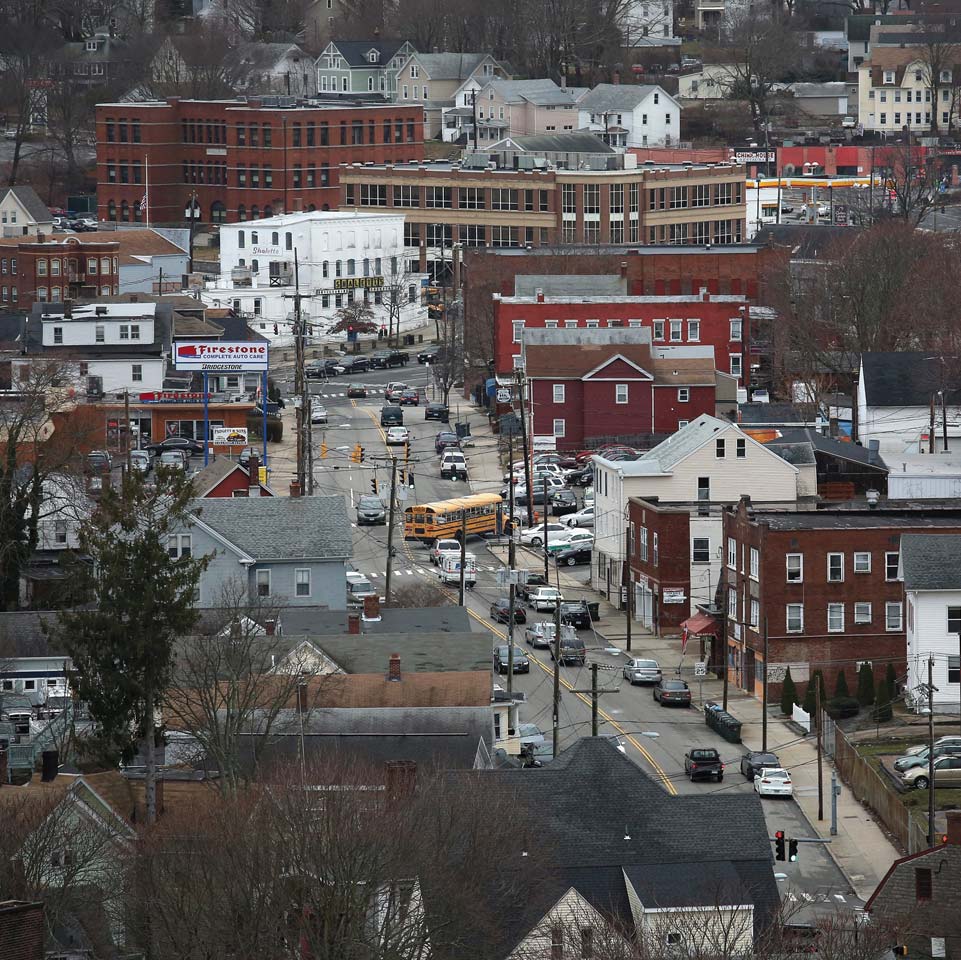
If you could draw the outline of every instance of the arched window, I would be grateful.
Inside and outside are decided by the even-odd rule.
[[[221,201],[214,201],[211,206],[211,222],[220,224],[226,222],[226,205]]]
[[[143,211],[140,204],[135,202],[132,207],[133,211],[133,217],[135,222],[141,222],[143,218]]]
[[[124,199],[121,203],[121,213],[120,217],[122,222],[129,222],[130,218],[129,213],[129,203]]]
[[[238,220],[242,222],[247,220],[247,211],[245,205],[242,204],[238,206]]]
[[[254,204],[251,208],[250,216],[252,220],[256,220],[260,218],[260,214],[259,207]]]
[[[267,204],[264,209],[263,216],[265,218],[272,217],[273,213],[272,206]],[[274,236],[278,236],[275,233]]]
[[[293,240],[291,232],[285,232],[285,249],[289,251],[293,249]]]
[[[308,208],[308,212],[315,212],[317,208],[315,204],[309,204]]]
[[[271,244],[274,246],[279,246],[279,231],[273,231],[271,235]]]
[[[108,201],[108,221],[117,221],[117,209],[115,200],[112,199]]]

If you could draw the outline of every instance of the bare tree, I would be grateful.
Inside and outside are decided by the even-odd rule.
[[[464,347],[461,329],[460,317],[463,311],[463,305],[460,300],[444,308],[437,320],[438,330],[439,349],[431,367],[431,373],[435,384],[442,395],[443,403],[447,404],[451,388],[464,378]]]
[[[957,84],[961,78],[961,38],[945,23],[925,24],[920,51],[923,78],[931,96],[931,134],[937,135],[939,128],[939,116],[941,112],[948,112],[949,116],[946,126],[950,129],[953,119],[953,97]],[[942,101],[942,91],[948,93],[948,97]],[[943,110],[943,104],[947,104],[947,111]]]
[[[411,299],[411,288],[414,287],[414,299],[417,295],[416,286],[420,277],[408,270],[406,256],[395,256],[388,261],[389,271],[385,273],[382,303],[388,317],[387,338],[388,345],[395,339],[399,344],[401,319],[404,308],[416,301]]]

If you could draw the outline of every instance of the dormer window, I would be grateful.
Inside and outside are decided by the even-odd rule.
[[[87,40],[85,43],[85,50],[88,52],[96,52],[98,48],[98,43],[96,39],[92,40]]]
[[[368,59],[370,63],[374,64],[379,61],[379,53],[375,50],[371,50],[368,55]]]
[[[485,63],[483,66],[483,75],[489,77],[493,75],[493,64]]]
[[[895,81],[895,72],[893,71],[885,70],[883,73],[883,83],[888,84],[893,84]]]

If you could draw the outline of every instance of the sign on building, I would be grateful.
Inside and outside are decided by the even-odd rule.
[[[236,445],[245,446],[248,442],[248,429],[245,427],[213,427],[211,431],[211,442],[215,445]]]
[[[335,278],[333,290],[338,291],[363,288],[378,289],[385,287],[384,277],[380,276],[372,277]]]
[[[222,341],[193,341],[189,342],[176,342],[174,348],[174,364],[178,370],[198,370],[212,372],[251,372],[266,371],[268,367],[268,346],[266,342]]]

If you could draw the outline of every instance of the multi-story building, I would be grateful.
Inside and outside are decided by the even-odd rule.
[[[340,201],[339,173],[343,165],[418,160],[423,154],[422,107],[412,104],[366,104],[359,101],[326,104],[273,96],[243,100],[183,100],[173,97],[163,101],[109,103],[96,106],[98,210],[101,221],[160,223],[181,223],[189,218],[191,200],[199,220],[216,223],[236,222],[298,210],[336,209]]]
[[[867,502],[843,508],[781,514],[755,509],[749,497],[743,497],[737,505],[724,510],[724,594],[729,682],[761,699],[766,673],[769,699],[778,699],[787,667],[795,682],[806,683],[814,670],[821,669],[828,690],[833,690],[838,672],[844,672],[849,689],[856,689],[857,672],[864,661],[872,664],[877,678],[883,677],[890,662],[901,677],[906,671],[904,584],[898,577],[902,534],[961,534],[961,510],[915,508],[911,502],[888,502],[873,509]]]
[[[356,301],[371,305],[374,321],[390,334],[426,323],[426,307],[421,304],[420,291],[424,275],[409,271],[403,244],[404,218],[401,214],[356,214],[340,212],[294,213],[240,224],[223,225],[220,232],[221,276],[202,293],[207,304],[231,307],[235,313],[245,315],[253,330],[269,339],[280,338],[290,341],[296,256],[298,260],[300,289],[310,294],[303,299],[302,316],[305,321],[330,327],[338,310]]]
[[[628,84],[598,84],[578,102],[579,129],[591,131],[613,147],[627,148],[670,145],[679,141],[681,108],[677,100],[659,86]]]
[[[523,331],[540,328],[599,328],[644,328],[650,331],[654,346],[707,346],[713,348],[715,368],[730,374],[742,385],[747,385],[750,371],[744,355],[750,352],[750,305],[745,295],[713,295],[703,289],[698,295],[686,297],[653,296],[593,295],[597,278],[555,277],[524,278],[527,283],[542,283],[532,295],[507,297],[494,293],[494,361],[496,374],[507,374],[516,367]],[[564,289],[563,295],[550,295],[553,289]]]
[[[366,41],[332,40],[316,58],[316,89],[321,93],[335,93],[349,96],[379,94],[387,100],[395,99],[397,84],[397,73],[410,56],[417,52],[415,47],[408,41],[374,40]]]
[[[582,243],[587,245],[626,244],[723,245],[741,242],[745,234],[744,171],[742,166],[636,165],[633,155],[617,157],[624,165],[616,169],[489,169],[470,160],[464,164],[445,162],[342,167],[342,208],[366,212],[400,207],[406,215],[405,244],[418,252],[422,271],[448,254],[453,242],[466,247],[539,247]]]

